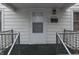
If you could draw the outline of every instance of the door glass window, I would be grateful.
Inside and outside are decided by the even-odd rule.
[[[43,23],[41,22],[33,22],[32,25],[32,32],[35,33],[43,33]]]

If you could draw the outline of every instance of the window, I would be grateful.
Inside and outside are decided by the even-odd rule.
[[[74,12],[74,31],[79,31],[79,12]]]
[[[35,33],[43,33],[43,23],[41,22],[33,22],[32,25],[32,32]]]

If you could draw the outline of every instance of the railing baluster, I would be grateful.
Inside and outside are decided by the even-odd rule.
[[[76,53],[78,53],[77,48],[77,33],[75,36],[75,47]]]
[[[71,46],[71,39],[72,35],[73,34],[69,35],[69,43]]]
[[[69,37],[68,43],[71,45],[71,38],[72,34],[70,34]]]
[[[57,34],[56,32],[56,45],[58,43],[58,39]]]
[[[72,42],[72,43],[75,49],[74,43],[74,38],[75,40],[74,35],[73,33]]]
[[[10,35],[8,35],[8,44],[9,46],[9,41],[10,37],[9,39]]]
[[[58,37],[56,32],[56,55],[58,51],[57,52],[58,46]]]
[[[63,38],[63,42],[65,42],[65,30],[64,28]]]
[[[18,53],[20,56],[20,34],[19,32],[18,41]]]
[[[6,48],[6,35],[4,35],[5,45]]]
[[[18,37],[19,39],[19,45],[20,43],[20,32]]]
[[[12,35],[11,36],[12,44],[13,42],[13,30],[11,30]]]
[[[74,36],[75,38],[75,34],[73,34],[73,40],[72,38],[73,42],[74,49],[75,48],[74,44],[75,45],[74,41],[75,43],[74,39],[75,40]]]

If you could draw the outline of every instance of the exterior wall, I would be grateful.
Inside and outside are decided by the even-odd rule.
[[[58,18],[58,23],[50,23],[49,19],[50,21],[51,11],[53,9],[49,8],[40,8],[42,9],[38,8],[39,9],[31,8],[26,9],[22,10],[24,9],[15,12],[8,8],[0,4],[0,6],[3,10],[3,18],[2,22],[3,20],[2,25],[3,23],[2,27],[3,25],[2,30],[6,30],[13,29],[15,30],[13,31],[20,32],[21,36],[21,44],[32,44],[30,43],[32,42],[29,42],[33,40],[30,40],[30,22],[32,22],[30,20],[32,19],[31,15],[32,17],[31,13],[33,10],[40,11],[38,10],[43,10],[44,11],[46,15],[47,25],[46,24],[47,30],[47,35],[46,33],[47,38],[46,38],[45,42],[39,44],[41,44],[45,43],[48,44],[55,43],[56,41],[56,32],[60,32],[64,30],[64,29],[73,30],[73,16],[72,11],[73,13],[72,9],[77,8],[75,9],[79,9],[79,5],[78,7],[79,4],[76,4],[70,8],[66,9],[68,10],[57,9],[57,13],[59,20]],[[32,43],[33,44],[37,44],[39,43]]]
[[[20,32],[21,34],[21,43],[27,43],[28,45],[29,41],[29,20],[28,19],[29,15],[27,13],[27,16],[22,16],[21,17],[22,13],[19,14],[19,12],[15,12],[12,10],[2,5],[0,5],[1,8],[2,6],[3,12],[3,26],[2,30],[11,30],[12,29],[16,32]]]

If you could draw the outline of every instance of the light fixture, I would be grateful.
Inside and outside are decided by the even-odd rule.
[[[52,9],[52,15],[50,21],[52,23],[57,23],[58,22],[57,11],[56,9]]]
[[[56,9],[53,9],[52,12],[53,15],[57,14],[56,13]]]

